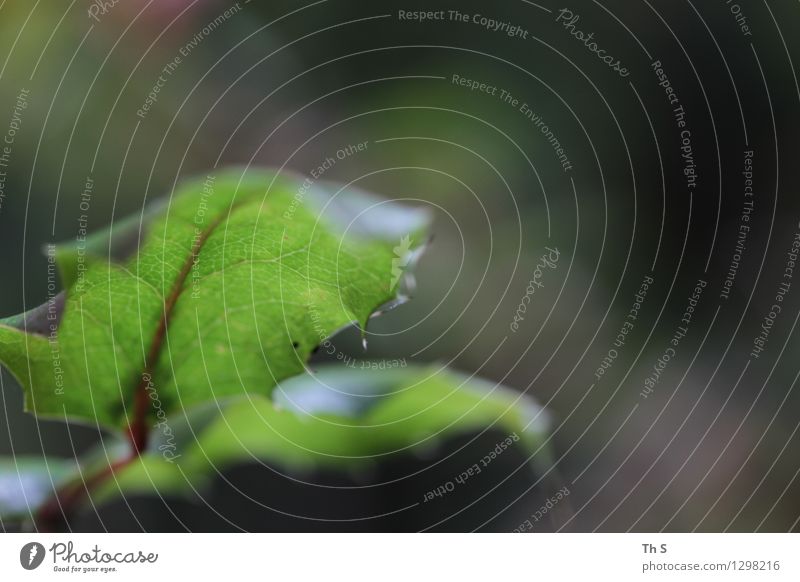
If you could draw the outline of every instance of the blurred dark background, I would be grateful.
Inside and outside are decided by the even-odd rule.
[[[436,215],[433,244],[419,266],[416,300],[372,323],[368,356],[450,363],[532,395],[553,413],[558,480],[570,488],[570,512],[539,530],[797,531],[800,508],[796,334],[800,281],[792,284],[759,358],[750,355],[783,277],[800,218],[797,159],[800,100],[796,71],[800,6],[794,1],[740,2],[741,20],[725,2],[577,1],[566,7],[579,18],[569,30],[552,2],[358,2],[330,0],[315,3],[123,0],[93,19],[89,1],[5,2],[0,9],[0,132],[5,131],[23,92],[25,103],[10,151],[0,213],[0,317],[41,304],[47,297],[46,243],[75,238],[86,177],[95,181],[88,228],[98,230],[170,191],[178,179],[230,164],[280,167],[305,174],[345,145],[368,142],[367,150],[337,163],[324,177],[433,207]],[[88,429],[39,423],[23,413],[19,387],[4,373],[0,454],[68,456],[90,448],[98,437]],[[511,529],[554,492],[527,490],[519,484],[504,499],[486,500],[481,515],[452,528]],[[696,282],[708,282],[686,333],[652,393],[640,394],[680,323]],[[690,190],[674,110],[651,64],[659,60],[686,114],[697,180]],[[546,246],[560,250],[558,267],[548,272],[517,332],[509,326]],[[594,374],[608,354],[646,276],[653,278],[637,320],[613,364],[599,380]],[[745,199],[744,158],[753,151],[753,208],[730,295],[721,297],[737,249]],[[460,10],[470,21],[405,21],[399,10]],[[569,32],[581,29],[630,71],[623,78]],[[523,102],[544,120],[571,163],[566,172],[545,132],[519,110]],[[470,18],[476,14],[521,26],[526,39],[486,29]],[[419,514],[414,521],[375,525],[376,529],[420,529],[436,520]],[[495,96],[452,83],[453,75],[498,87]],[[347,332],[337,344],[361,355],[357,334]],[[153,107],[139,115],[160,75],[165,79]],[[163,69],[183,51],[180,64],[167,75]],[[519,99],[517,107],[500,98],[501,89]],[[468,497],[447,510],[455,512],[475,499]],[[521,494],[526,505],[505,506]],[[312,518],[322,509],[303,503]]]

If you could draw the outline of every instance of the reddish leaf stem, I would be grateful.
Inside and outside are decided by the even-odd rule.
[[[134,416],[129,428],[131,444],[134,451],[139,454],[146,449],[148,430],[147,421],[149,408],[148,395],[149,390],[154,389],[152,385],[153,370],[162,350],[172,315],[176,304],[184,288],[185,283],[189,276],[196,262],[196,258],[205,243],[216,227],[228,216],[222,213],[204,230],[193,241],[190,255],[186,259],[165,300],[161,318],[145,361],[145,368],[138,382],[134,396]]]
[[[135,454],[131,454],[105,467],[100,471],[84,480],[77,482],[71,482],[62,488],[40,508],[35,519],[37,528],[40,532],[57,531],[62,523],[66,523],[70,514],[78,503],[94,489],[117,471],[123,468],[139,457]]]
[[[133,417],[129,424],[130,455],[121,460],[111,464],[82,482],[69,484],[57,492],[40,510],[36,518],[37,526],[45,530],[56,529],[61,522],[65,522],[85,496],[120,469],[135,461],[146,450],[148,438],[148,414],[150,406],[149,392],[155,389],[152,382],[154,368],[162,350],[174,309],[201,249],[214,230],[228,215],[222,212],[214,221],[193,240],[191,252],[185,261],[166,298],[160,320],[145,360],[145,368],[138,381],[134,392]]]

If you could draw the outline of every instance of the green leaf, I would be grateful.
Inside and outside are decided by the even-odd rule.
[[[410,262],[430,217],[425,213],[352,191],[322,190],[310,181],[268,171],[231,170],[181,185],[168,200],[110,232],[58,248],[55,257],[67,286],[63,307],[59,296],[26,315],[0,322],[0,360],[16,377],[25,389],[26,409],[40,416],[77,420],[112,428],[132,427],[145,414],[149,424],[165,422],[172,413],[204,402],[248,394],[269,395],[277,382],[304,371],[304,363],[318,343],[353,322],[363,329],[377,308],[398,298],[397,273]]]
[[[552,462],[547,441],[550,426],[548,415],[529,397],[490,382],[431,365],[389,369],[353,369],[328,364],[312,375],[306,374],[281,382],[272,400],[261,396],[241,397],[200,407],[174,420],[168,427],[154,427],[147,454],[122,471],[120,483],[106,482],[101,495],[106,496],[134,491],[159,491],[158,485],[171,493],[182,489],[188,493],[203,486],[219,472],[232,465],[257,461],[303,475],[321,467],[363,473],[390,456],[433,448],[450,436],[478,433],[493,427],[511,437],[530,457],[531,467],[543,474]]]
[[[69,289],[77,282],[83,269],[90,264],[109,262],[123,262],[136,252],[142,239],[146,236],[152,222],[165,211],[166,200],[158,200],[145,208],[141,214],[134,215],[113,224],[108,230],[90,234],[84,238],[56,245],[55,256],[63,286]]]

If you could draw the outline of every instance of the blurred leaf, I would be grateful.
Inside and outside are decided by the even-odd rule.
[[[18,457],[14,458],[0,458],[0,517],[2,521],[27,518],[40,507],[42,503],[50,497],[58,487],[77,476],[78,466],[75,460],[46,460],[42,458]]]
[[[103,497],[121,493],[146,492],[153,494],[182,490],[189,492],[209,482],[218,473],[236,464],[260,462],[281,471],[306,474],[324,468],[352,472],[367,471],[386,457],[434,448],[445,439],[490,429],[503,431],[524,448],[533,468],[543,472],[552,460],[545,442],[550,426],[546,413],[530,398],[493,383],[434,366],[413,366],[388,370],[372,369],[362,370],[330,365],[311,375],[302,375],[280,383],[271,400],[260,395],[241,397],[200,407],[175,420],[167,434],[154,428],[148,453],[121,472],[119,485],[108,481],[102,489]]]

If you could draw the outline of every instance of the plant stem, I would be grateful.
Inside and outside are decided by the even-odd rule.
[[[138,380],[134,393],[133,418],[129,425],[129,435],[131,450],[129,456],[106,467],[96,474],[78,483],[71,483],[56,493],[37,513],[36,523],[44,529],[52,527],[68,520],[68,515],[73,512],[77,504],[95,488],[118,470],[126,466],[138,458],[146,450],[148,437],[148,428],[147,424],[150,392],[155,389],[152,383],[153,370],[161,352],[167,333],[172,314],[201,249],[209,237],[227,216],[221,214],[193,242],[190,254],[185,261],[169,293],[165,299],[162,313],[145,361],[145,369]]]
[[[67,525],[69,516],[73,513],[76,507],[92,490],[114,474],[114,472],[123,468],[138,458],[139,454],[135,452],[123,458],[108,465],[86,479],[82,479],[78,482],[71,482],[56,492],[54,496],[40,508],[35,518],[35,524],[38,531],[43,532],[58,531],[62,523]]]

